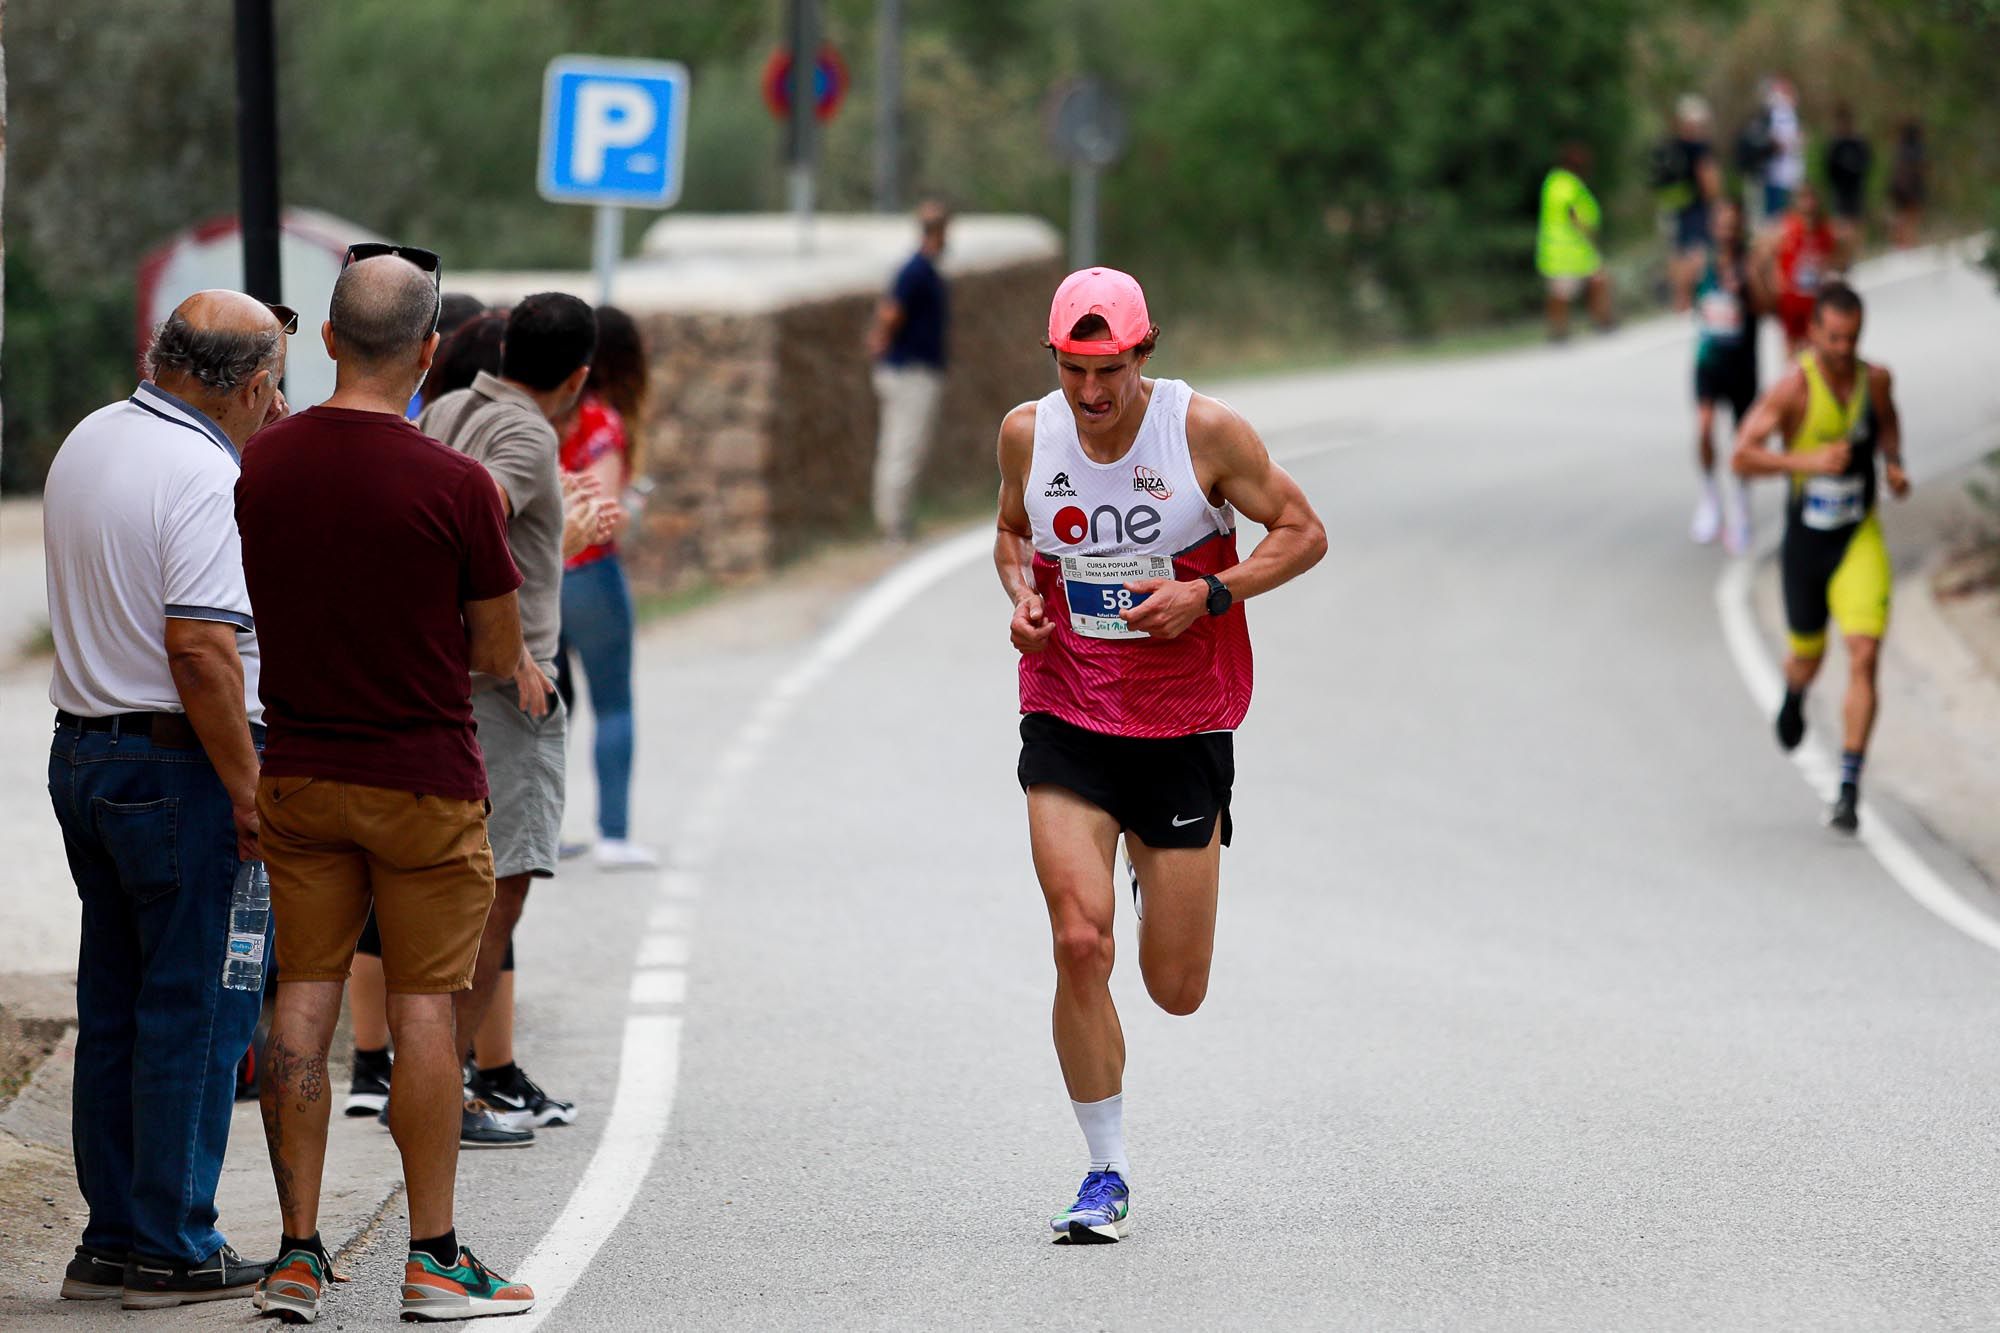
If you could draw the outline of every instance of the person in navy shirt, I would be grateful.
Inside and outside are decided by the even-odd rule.
[[[873,487],[873,510],[879,530],[892,541],[906,540],[910,534],[909,499],[930,442],[944,379],[948,318],[948,289],[936,263],[944,249],[950,213],[933,200],[917,210],[922,239],[916,253],[904,264],[879,305],[868,338],[869,351],[875,359],[874,384],[880,405],[877,454]]]

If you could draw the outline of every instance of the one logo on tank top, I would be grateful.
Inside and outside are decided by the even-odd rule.
[[[1067,472],[1059,472],[1046,483],[1044,494],[1047,498],[1075,497],[1078,493],[1074,488]]]
[[[1162,501],[1171,499],[1173,493],[1166,479],[1154,470],[1144,466],[1136,466],[1133,487],[1134,491],[1140,491]]]
[[[1053,534],[1064,544],[1073,545],[1089,540],[1096,544],[1149,543],[1156,540],[1161,533],[1162,515],[1150,506],[1141,504],[1123,512],[1110,505],[1101,505],[1088,515],[1078,506],[1066,506],[1055,514],[1052,521]]]

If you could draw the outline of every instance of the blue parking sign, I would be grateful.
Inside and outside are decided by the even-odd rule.
[[[550,201],[665,208],[676,202],[681,192],[689,81],[688,71],[680,63],[568,55],[554,58],[546,68],[538,180],[538,192]]]

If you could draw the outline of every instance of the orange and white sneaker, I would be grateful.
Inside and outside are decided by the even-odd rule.
[[[534,1307],[534,1293],[528,1285],[510,1282],[481,1263],[468,1248],[461,1247],[457,1266],[441,1266],[428,1254],[418,1250],[409,1254],[402,1290],[401,1317],[405,1320],[441,1321],[526,1313]]]
[[[322,1246],[311,1245],[292,1249],[279,1256],[268,1275],[259,1283],[253,1298],[254,1309],[288,1323],[315,1323],[321,1312],[327,1283],[343,1280],[334,1272],[331,1260]]]

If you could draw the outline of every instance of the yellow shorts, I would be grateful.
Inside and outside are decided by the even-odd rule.
[[[1828,616],[1846,637],[1882,638],[1887,628],[1894,576],[1877,515],[1870,513],[1854,532],[1829,576],[1815,560],[1813,551],[1803,542],[1796,548],[1789,534],[1781,560],[1791,653],[1798,658],[1814,658],[1824,655]]]

